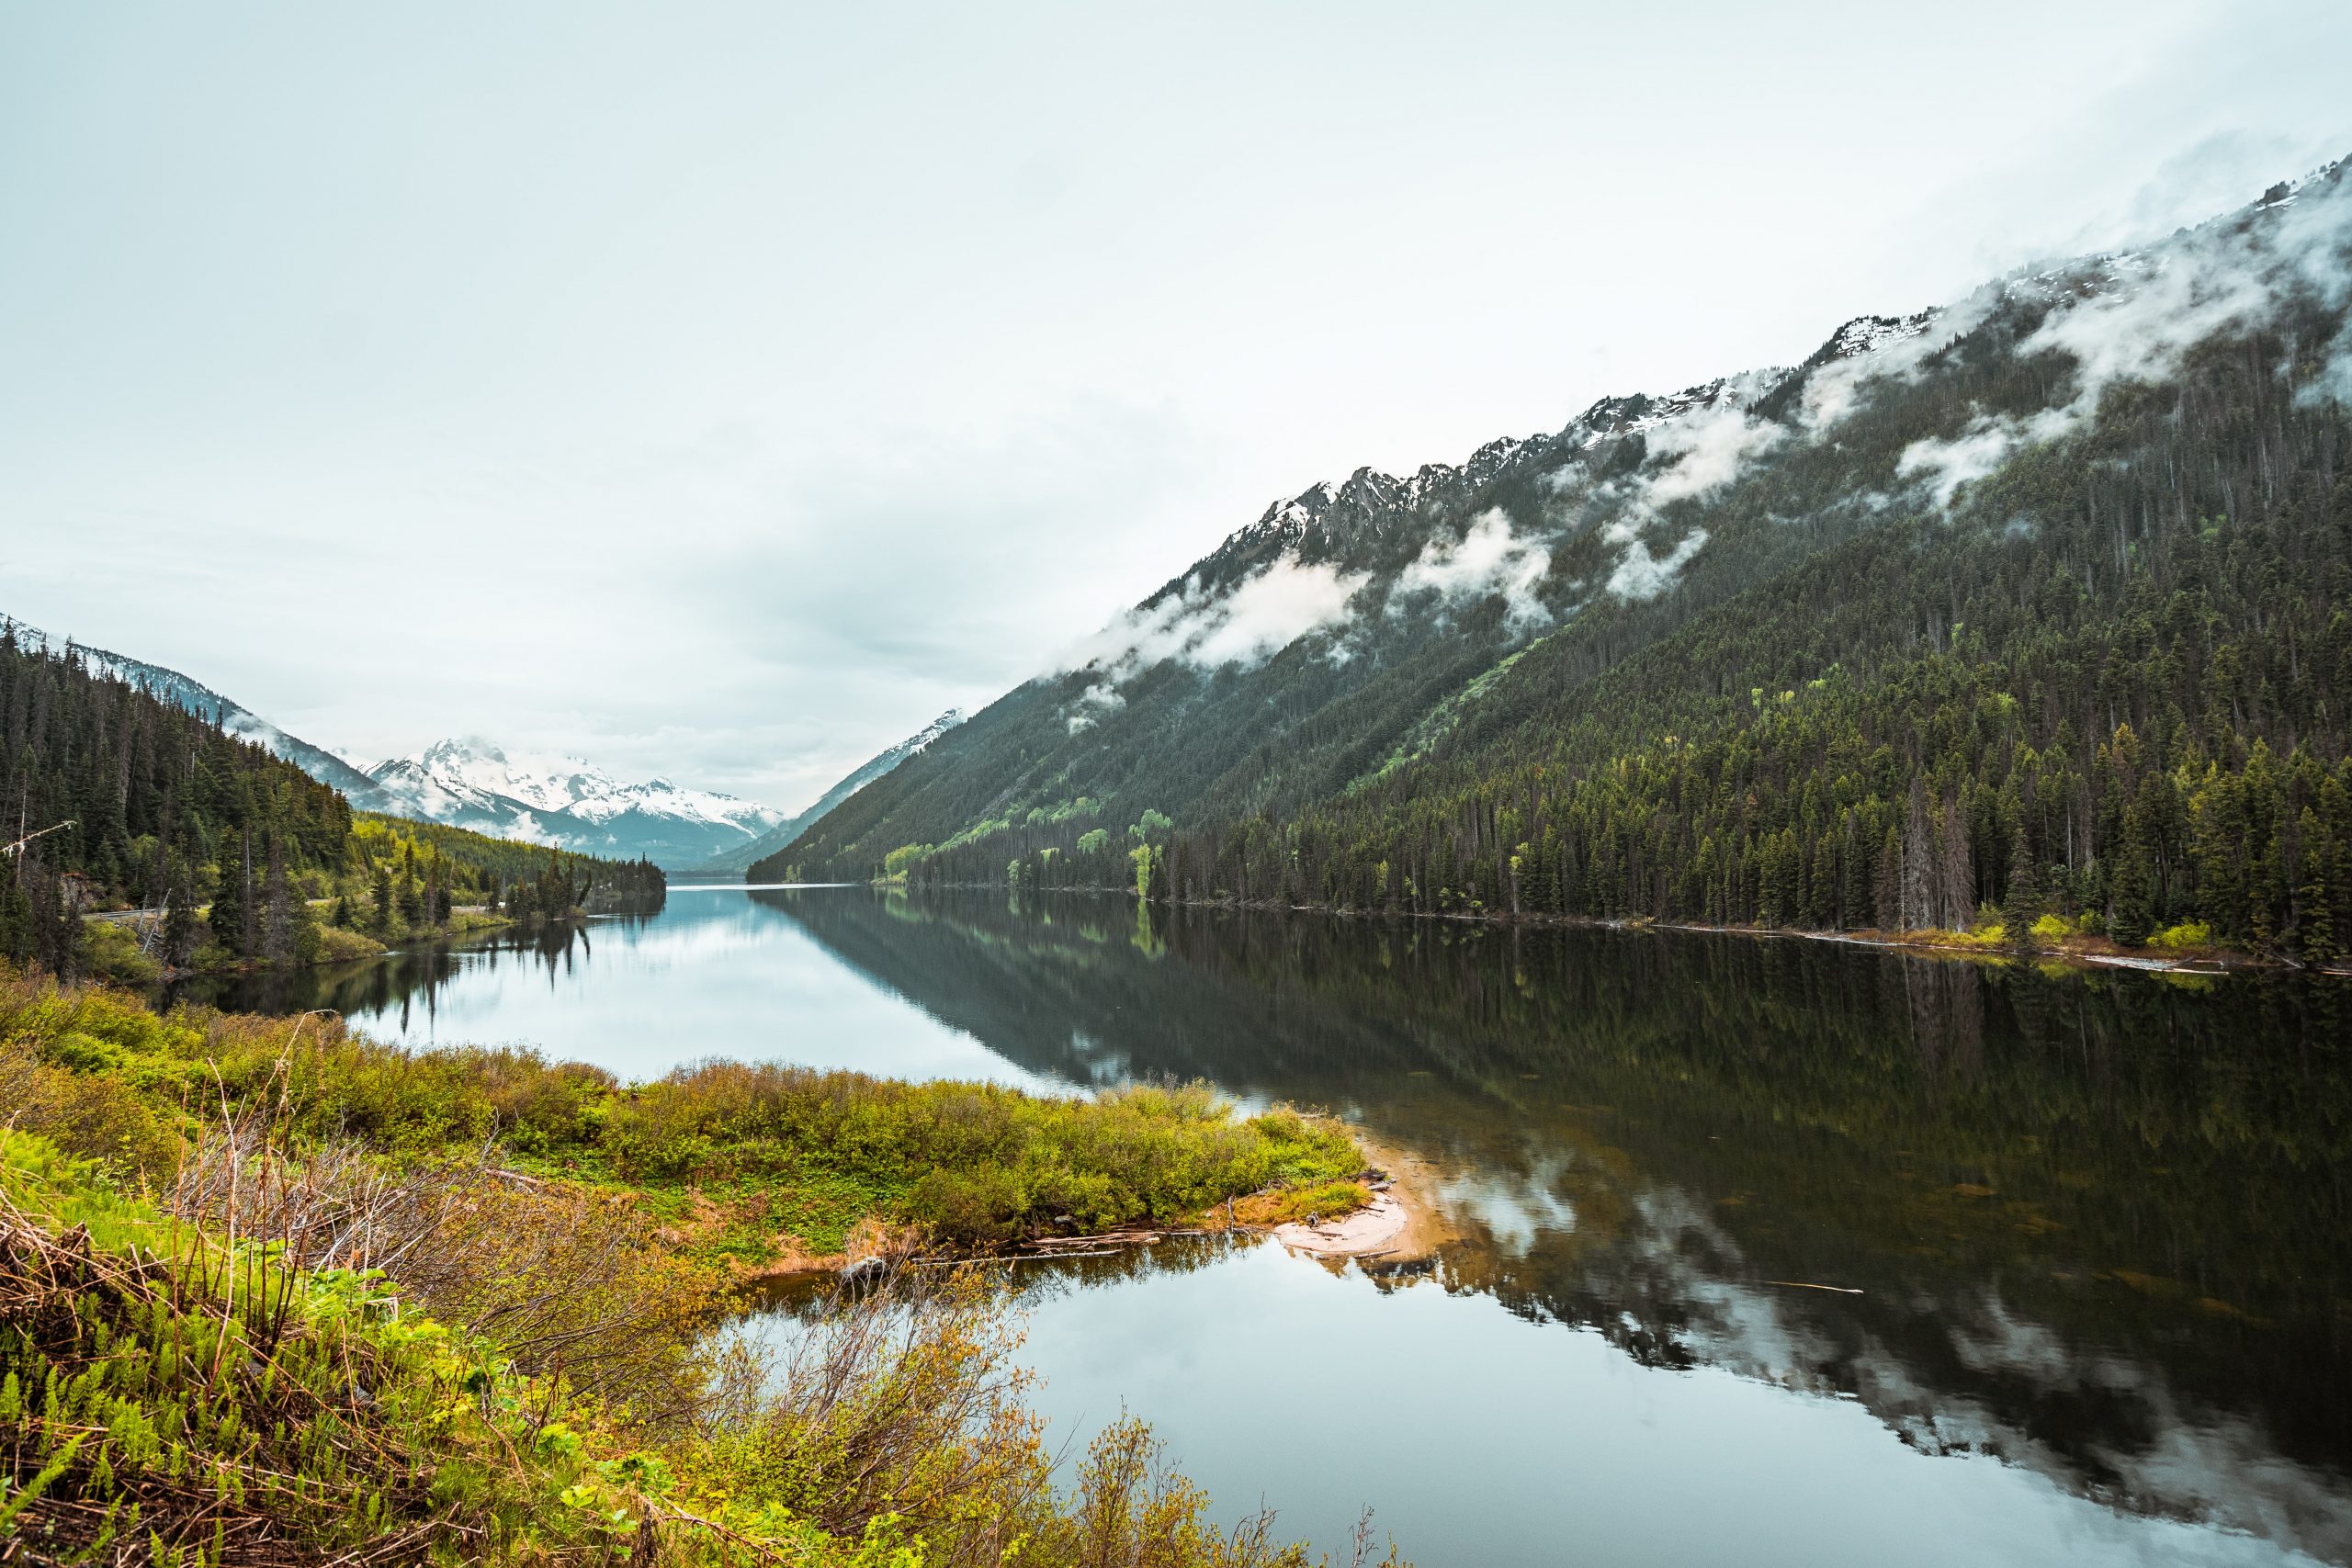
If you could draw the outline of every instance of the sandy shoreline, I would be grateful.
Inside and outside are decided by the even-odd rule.
[[[1292,1223],[1272,1227],[1270,1234],[1289,1250],[1320,1259],[1408,1262],[1430,1258],[1452,1234],[1442,1221],[1430,1190],[1429,1163],[1417,1156],[1353,1134],[1370,1166],[1387,1175],[1368,1206],[1351,1214],[1319,1224]]]
[[[1453,1234],[1442,1222],[1431,1190],[1430,1164],[1419,1156],[1375,1142],[1350,1128],[1370,1170],[1380,1172],[1368,1204],[1348,1214],[1318,1223],[1291,1222],[1275,1224],[1220,1224],[1212,1213],[1199,1228],[1139,1227],[1085,1235],[1036,1237],[1008,1252],[977,1252],[962,1256],[922,1256],[910,1236],[868,1221],[862,1223],[842,1253],[814,1253],[791,1235],[778,1236],[776,1255],[763,1264],[739,1264],[734,1282],[740,1287],[772,1286],[824,1276],[846,1277],[895,1258],[926,1266],[1005,1264],[1103,1256],[1122,1248],[1152,1245],[1173,1235],[1268,1235],[1292,1252],[1323,1260],[1413,1262],[1430,1258]]]

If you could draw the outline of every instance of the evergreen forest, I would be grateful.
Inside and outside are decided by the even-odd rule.
[[[321,956],[332,928],[390,937],[448,925],[460,908],[526,919],[587,908],[657,908],[666,884],[650,863],[602,861],[444,827],[354,812],[344,795],[264,749],[125,680],[96,672],[71,649],[31,650],[0,628],[0,787],[6,790],[6,885],[0,886],[0,958],[70,975],[86,964],[85,916],[122,909],[146,911],[144,946],[163,964],[310,962]]]
[[[2297,209],[2278,193],[2144,256],[2101,256],[2003,280],[1944,312],[1851,322],[1797,369],[1597,406],[1556,435],[1487,447],[1466,466],[1396,481],[1365,473],[1273,511],[1136,613],[1194,602],[1275,559],[1341,569],[1362,582],[1347,623],[1299,637],[1257,664],[1098,663],[1030,682],[832,812],[758,875],[874,876],[929,885],[1131,887],[1156,898],[1493,918],[1579,917],[1834,931],[1962,933],[1978,943],[2224,946],[2324,965],[2352,949],[2352,355],[2339,270],[2352,241],[2340,168],[2312,182]],[[1433,601],[1408,592],[1443,553],[1499,515],[1549,547],[1547,570],[1510,593]],[[1738,441],[1737,470],[1710,487],[1672,484],[1699,426]],[[1653,592],[1600,587],[1615,547],[1685,563]],[[2260,309],[2213,307],[2259,288]]]

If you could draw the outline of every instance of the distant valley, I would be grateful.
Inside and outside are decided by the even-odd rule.
[[[327,749],[297,737],[223,694],[179,671],[115,652],[76,645],[76,651],[96,672],[116,676],[266,750],[341,793],[355,807],[613,860],[646,859],[666,869],[683,868],[758,844],[791,818],[770,807],[662,779],[629,784],[580,758],[525,758],[479,738],[444,739],[412,755],[391,758],[366,769]],[[62,651],[68,642],[21,621],[0,615],[19,644],[30,649]]]

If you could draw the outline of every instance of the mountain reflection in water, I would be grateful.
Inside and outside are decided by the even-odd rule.
[[[1590,1327],[1644,1365],[1722,1368],[1798,1390],[1854,1397],[1917,1450],[1992,1454],[2120,1507],[2218,1521],[2337,1561],[2352,1555],[2346,1155],[2352,1119],[2345,987],[2266,976],[2186,978],[1979,965],[1815,942],[1596,930],[1535,931],[1188,911],[1135,926],[1129,908],[1090,901],[910,900],[760,892],[849,962],[1032,1071],[1084,1080],[1202,1077],[1246,1097],[1324,1105],[1433,1162],[1458,1238],[1439,1259],[1445,1289],[1489,1293],[1525,1318]],[[1863,1294],[1830,1294],[1765,1282],[1831,1283]]]
[[[1663,1560],[1677,1496],[1744,1514],[1690,1550],[1706,1558],[1787,1531],[1789,1561],[1876,1561],[1851,1520],[1792,1517],[1809,1502],[1738,1490],[1737,1459],[1696,1474],[1646,1475],[1621,1499],[1577,1493],[1577,1522],[1544,1477],[1610,1452],[1569,1448],[1578,1421],[1660,1421],[1717,1381],[1853,1408],[1960,1477],[1994,1460],[2117,1513],[2201,1528],[2088,1541],[2020,1508],[2005,1525],[2015,1560],[2352,1561],[2352,1279],[2346,1182],[2352,1110],[2346,987],[2273,975],[2194,979],[1936,961],[1826,942],[1607,930],[1522,931],[1206,911],[1138,913],[1126,900],[884,896],[862,888],[675,893],[662,916],[476,951],[425,953],[220,998],[232,1006],[334,1006],[381,1032],[420,1039],[419,1011],[531,975],[539,1012],[470,1014],[485,1040],[518,1037],[639,1077],[706,1055],[778,1055],[909,1074],[972,1069],[1037,1086],[1203,1077],[1246,1100],[1325,1106],[1426,1161],[1454,1235],[1431,1267],[1337,1273],[1391,1303],[1458,1303],[1442,1322],[1419,1306],[1357,1323],[1312,1266],[1260,1249],[1204,1247],[1083,1262],[1038,1283],[1037,1335],[1056,1381],[1152,1416],[1140,1363],[1189,1335],[1197,1359],[1154,1388],[1178,1402],[1218,1355],[1243,1355],[1252,1325],[1216,1314],[1306,1314],[1261,1356],[1316,1354],[1360,1331],[1445,1371],[1411,1420],[1432,1497],[1375,1503],[1420,1562],[1555,1560],[1582,1540],[1599,1561]],[[1242,1472],[1295,1520],[1351,1517],[1367,1483],[1342,1466],[1324,1499],[1283,1495],[1263,1470]],[[803,967],[826,954],[888,1013],[816,1009]],[[598,1045],[635,1004],[643,1038],[692,997],[695,1038],[640,1048]],[[1237,1417],[1309,1449],[1327,1436],[1294,1401]],[[1581,1346],[1664,1376],[1613,1418],[1610,1377]],[[1727,1405],[1699,1404],[1657,1452],[1697,1456]],[[569,987],[599,998],[577,1034],[544,1021]],[[1964,1561],[1990,1537],[1933,1543],[1913,1561]],[[1566,1393],[1550,1411],[1523,1386],[1540,1362]],[[1429,1536],[1457,1527],[1494,1531],[1485,1553]],[[1486,1474],[1448,1475],[1449,1448],[1487,1454]],[[1887,1509],[1859,1469],[1840,1506]],[[1348,1402],[1329,1378],[1301,1383],[1298,1401]],[[1494,1455],[1535,1467],[1515,1480]]]

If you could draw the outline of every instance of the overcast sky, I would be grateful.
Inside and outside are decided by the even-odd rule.
[[[1594,399],[1800,359],[1848,317],[1936,303],[2021,260],[2170,230],[2352,148],[2352,6],[2137,0],[2128,5],[1263,6],[141,5],[0,0],[0,612],[196,676],[305,738],[371,760],[465,732],[793,807],[948,705],[981,706],[1288,493],[1366,463],[1397,472],[1562,423]]]

